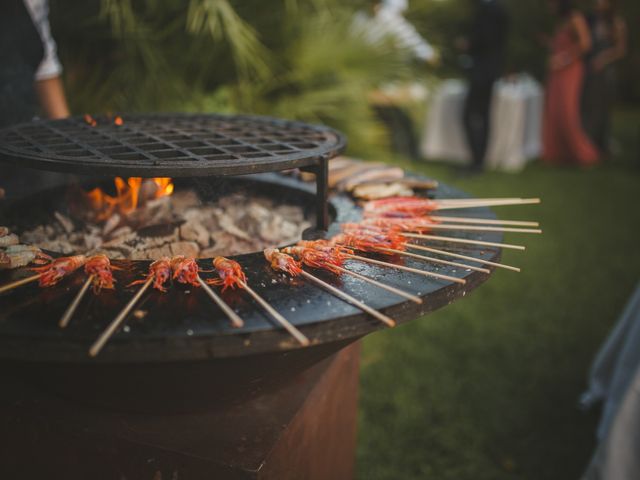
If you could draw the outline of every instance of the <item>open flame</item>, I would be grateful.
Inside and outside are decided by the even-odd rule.
[[[114,197],[106,193],[98,187],[86,193],[91,207],[96,214],[96,220],[103,221],[107,219],[115,213],[126,215],[132,212],[150,200],[171,195],[174,189],[174,185],[171,178],[161,177],[149,179],[143,179],[139,177],[130,177],[125,180],[118,176],[114,180],[117,194]]]

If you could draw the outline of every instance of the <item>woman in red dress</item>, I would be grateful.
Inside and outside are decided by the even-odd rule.
[[[587,166],[597,163],[599,159],[599,153],[582,128],[580,110],[580,100],[584,74],[583,55],[591,49],[591,40],[587,23],[583,15],[573,9],[571,0],[551,0],[550,4],[555,13],[560,19],[560,23],[551,41],[551,51],[546,91],[543,131],[543,161],[554,164],[571,163]]]

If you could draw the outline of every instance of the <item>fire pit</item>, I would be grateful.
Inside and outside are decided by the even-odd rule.
[[[150,261],[133,259],[116,260],[118,288],[88,298],[66,330],[59,330],[56,322],[84,280],[76,274],[50,289],[27,286],[0,297],[0,356],[12,365],[12,370],[40,380],[64,396],[117,409],[137,411],[181,411],[239,402],[273,388],[382,325],[353,306],[300,279],[290,279],[271,270],[260,251],[237,256],[255,290],[311,340],[311,347],[302,348],[240,292],[225,292],[225,300],[246,321],[242,328],[232,328],[223,314],[198,288],[173,287],[167,294],[153,292],[146,295],[131,319],[96,359],[87,357],[87,347],[132,295],[124,286],[144,275]],[[327,161],[345,146],[343,137],[330,129],[258,117],[232,117],[209,115],[124,116],[124,124],[117,125],[107,117],[36,122],[0,131],[0,156],[4,160],[52,170],[82,172],[97,175],[127,175],[188,178],[175,180],[176,192],[191,190],[208,203],[242,191],[274,200],[279,204],[297,206],[309,222],[315,213],[318,227],[309,236],[338,233],[340,223],[359,221],[363,212],[346,194],[327,198]],[[488,274],[449,265],[426,264],[418,260],[393,258],[391,262],[467,280],[465,285],[352,261],[353,270],[410,292],[424,299],[420,305],[349,277],[339,278],[321,271],[317,276],[403,323],[450,303],[488,279]],[[3,209],[1,222],[28,232],[59,214],[68,215],[66,188],[60,188],[38,194]],[[237,177],[233,175],[275,171],[295,167],[316,171],[316,191],[296,179],[273,173]],[[494,261],[501,255],[497,248],[473,247],[464,252],[475,259]],[[466,237],[495,242],[501,239],[500,233],[469,233]],[[463,194],[443,185],[435,193],[436,198],[459,197]],[[0,284],[19,278],[20,272],[0,272]],[[474,214],[488,219],[494,216],[486,209],[478,209]],[[210,257],[198,260],[203,271],[211,267]],[[171,232],[181,226],[170,225]]]
[[[522,225],[529,222],[499,222],[484,205],[510,204],[515,200],[467,201],[462,193],[441,184],[427,203],[445,209],[475,207],[464,218],[450,212],[446,223],[432,227],[455,235],[445,237],[447,252],[424,245],[418,238],[444,240],[409,229],[385,237],[385,225],[404,216],[367,218],[383,225],[363,221],[378,204],[357,205],[347,193],[328,194],[328,161],[346,146],[343,137],[332,129],[261,117],[206,115],[135,115],[32,122],[0,131],[0,160],[51,170],[90,174],[85,183],[36,192],[17,201],[0,203],[0,246],[18,240],[40,246],[52,256],[106,252],[115,270],[116,288],[90,293],[91,275],[79,269],[46,289],[22,280],[43,280],[25,268],[6,269],[9,249],[0,248],[0,368],[7,390],[0,400],[0,468],[35,479],[54,472],[66,478],[232,478],[236,479],[353,478],[358,376],[358,339],[377,330],[408,321],[457,300],[486,280],[494,267],[515,268],[497,263],[502,248],[524,247],[500,244],[502,225]],[[154,277],[142,281],[148,290],[130,284],[145,278],[152,260],[171,255],[167,276],[178,272],[172,261],[186,256],[200,283],[173,283],[166,293],[150,288]],[[279,251],[272,248],[301,239],[321,239],[313,244],[345,256],[339,270],[322,270],[293,257],[303,245]],[[212,264],[231,253],[248,277],[245,285],[233,291],[207,292],[205,279],[217,281]],[[316,189],[296,177],[275,172],[293,168],[315,173]],[[379,236],[373,250],[350,243],[370,238],[370,231]],[[419,208],[424,198],[400,198],[401,208]],[[378,239],[402,238],[385,252],[379,250]],[[108,332],[109,343],[92,343],[101,332]],[[341,242],[346,242],[368,258],[356,257]],[[425,185],[424,179],[409,179],[411,184]],[[230,311],[244,321],[233,324]],[[78,307],[72,316],[65,315],[75,303]],[[291,269],[279,269],[278,257]],[[51,271],[56,261],[42,267]]]
[[[275,200],[264,182],[239,182],[234,179],[215,185],[205,181],[130,178],[126,189],[121,186],[126,182],[118,176],[117,181],[118,194],[111,196],[99,187],[86,191],[78,187],[46,192],[52,199],[66,198],[51,215],[51,209],[42,210],[37,203],[27,207],[30,213],[24,218],[11,219],[22,242],[42,249],[68,255],[104,253],[111,259],[152,260],[179,255],[197,258],[210,258],[256,252],[275,245],[288,245],[300,240],[304,230],[312,226],[314,196],[285,187]],[[167,182],[169,193],[153,191],[160,180]],[[144,190],[152,190],[145,198]]]

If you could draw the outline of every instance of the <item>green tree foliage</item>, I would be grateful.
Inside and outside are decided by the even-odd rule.
[[[353,153],[372,154],[385,145],[385,134],[369,106],[368,95],[377,86],[383,83],[409,77],[410,67],[403,54],[385,43],[372,46],[351,29],[355,6],[343,7],[339,1],[319,0],[268,2],[253,0],[232,3],[228,0],[149,0],[142,2],[127,0],[78,1],[52,2],[52,23],[62,59],[72,108],[75,112],[134,111],[191,111],[250,112],[326,123],[341,129],[349,136]]]

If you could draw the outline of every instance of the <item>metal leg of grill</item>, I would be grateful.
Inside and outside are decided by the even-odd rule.
[[[328,201],[329,188],[328,187],[328,172],[329,158],[320,158],[317,164],[312,166],[302,168],[300,170],[315,174],[316,184],[316,225],[315,229],[309,228],[302,237],[306,239],[312,239],[323,238],[329,226]]]
[[[321,231],[327,231],[329,226],[328,205],[328,168],[329,160],[326,158],[322,158],[317,166],[315,171],[316,179],[316,205],[317,225],[317,229]]]

